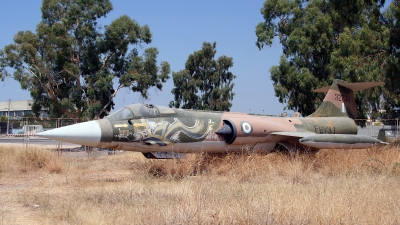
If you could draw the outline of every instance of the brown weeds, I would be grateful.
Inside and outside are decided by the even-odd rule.
[[[9,147],[0,147],[0,156],[1,154],[0,163],[0,173],[10,171],[14,171],[16,170],[21,172],[36,171],[34,170],[46,169],[51,172],[60,173],[62,169],[63,165],[62,161],[56,157],[54,153],[48,150],[38,147],[24,148],[11,146]]]
[[[0,160],[0,177],[7,178],[0,182],[0,202],[4,202],[0,209],[4,225],[8,222],[17,223],[15,218],[30,214],[18,214],[11,221],[7,204],[31,214],[30,223],[45,224],[227,224],[396,224],[400,222],[400,180],[400,152],[396,147],[376,149],[350,150],[322,150],[314,155],[304,154],[291,155],[274,153],[266,155],[250,155],[230,154],[225,156],[200,154],[179,160],[145,160],[140,154],[128,152],[118,155],[89,158],[57,157],[50,150],[10,148],[0,147],[0,153],[4,156]],[[22,174],[25,178],[17,179]]]

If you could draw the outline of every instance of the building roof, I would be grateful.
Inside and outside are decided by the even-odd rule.
[[[33,102],[33,100],[22,100],[18,101],[12,101],[10,102],[10,106],[9,108],[9,103],[8,101],[4,102],[0,102],[0,111],[21,111],[31,110]]]

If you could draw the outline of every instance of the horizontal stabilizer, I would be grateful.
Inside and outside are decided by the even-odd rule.
[[[385,83],[383,82],[361,82],[357,83],[341,83],[337,85],[342,86],[353,91],[358,91],[366,89],[377,86],[383,85]],[[314,92],[321,93],[323,93],[328,92],[331,87],[332,86],[327,86],[325,87],[324,87],[314,90]]]

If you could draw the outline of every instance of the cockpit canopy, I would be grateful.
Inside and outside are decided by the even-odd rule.
[[[160,106],[156,106],[151,104],[131,104],[111,114],[107,117],[108,119],[119,120],[126,120],[134,118],[152,117],[156,117],[174,114],[176,112],[172,109],[167,107]]]

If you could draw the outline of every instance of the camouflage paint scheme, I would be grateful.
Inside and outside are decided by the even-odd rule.
[[[198,151],[217,153],[247,150],[245,151],[270,152],[279,146],[290,151],[297,149],[317,150],[323,148],[365,148],[387,144],[380,140],[365,136],[357,135],[357,127],[353,119],[357,117],[357,114],[353,91],[361,90],[383,84],[379,82],[349,83],[336,79],[332,85],[315,91],[320,92],[328,92],[321,106],[311,115],[307,117],[279,117],[245,114],[247,113],[217,112],[174,109],[146,104],[131,104],[103,119],[95,121],[101,129],[101,137],[96,147],[134,151],[146,153],[151,152],[174,152],[189,153]],[[73,138],[66,139],[58,138],[44,132],[42,136],[64,141],[73,142]]]

